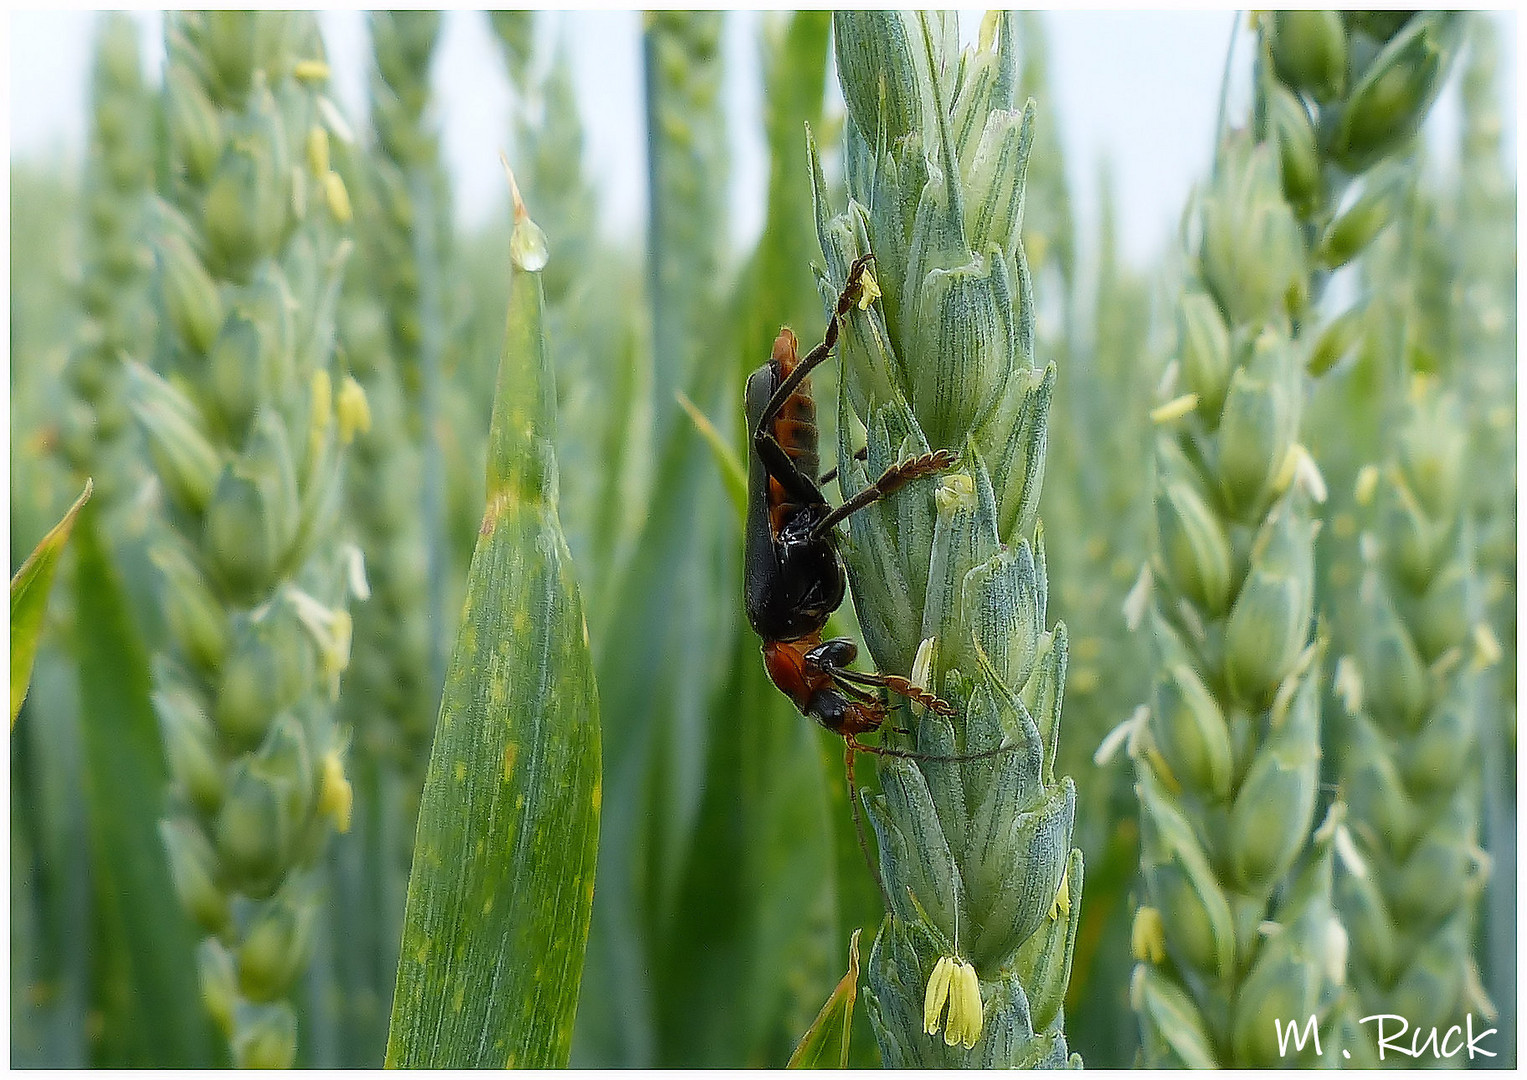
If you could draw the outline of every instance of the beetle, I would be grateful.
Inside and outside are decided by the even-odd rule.
[[[744,405],[750,440],[747,517],[745,532],[745,605],[750,623],[762,640],[763,663],[773,683],[808,717],[845,740],[845,767],[850,806],[861,850],[889,906],[890,900],[870,855],[858,809],[854,773],[854,752],[928,761],[972,761],[1012,750],[1009,745],[969,755],[937,755],[861,743],[859,736],[882,729],[890,706],[872,691],[883,689],[908,699],[939,715],[954,715],[954,707],[903,676],[852,670],[858,647],[848,637],[822,641],[822,630],[846,596],[846,573],[837,549],[837,524],[915,480],[945,470],[958,461],[952,450],[938,450],[892,463],[876,481],[834,509],[819,489],[837,470],[819,477],[819,438],[809,376],[832,353],[842,320],[861,298],[872,253],[854,260],[821,342],[801,358],[795,333],[784,326],[775,340],[769,361],[754,371],[745,386]]]
[[[808,717],[846,740],[850,763],[855,750],[881,755],[919,757],[926,756],[862,743],[858,737],[882,728],[889,708],[871,691],[882,687],[943,715],[953,715],[953,707],[904,677],[850,670],[858,649],[848,637],[822,641],[822,629],[846,596],[846,574],[837,549],[837,524],[916,479],[945,470],[958,460],[951,450],[939,450],[893,463],[874,483],[834,509],[819,489],[819,439],[809,373],[828,358],[837,341],[840,323],[861,296],[872,255],[862,256],[853,263],[821,343],[800,358],[795,334],[787,327],[780,329],[769,360],[750,375],[745,392],[745,411],[751,442],[745,560],[745,601],[750,623],[761,638],[764,663],[771,680]]]
[[[850,763],[854,752],[936,761],[970,761],[1007,751],[1007,745],[972,755],[938,756],[861,743],[859,736],[879,730],[887,719],[888,705],[871,691],[882,688],[947,717],[956,712],[948,703],[903,676],[852,670],[858,647],[848,637],[822,641],[822,630],[846,596],[846,573],[837,549],[836,525],[915,480],[951,468],[959,458],[944,448],[890,464],[877,480],[834,509],[818,487],[838,471],[819,476],[819,439],[809,373],[828,358],[837,342],[841,322],[861,297],[873,253],[854,260],[821,342],[801,358],[795,334],[785,326],[775,340],[769,361],[753,372],[746,385],[744,406],[751,438],[744,568],[746,608],[750,623],[761,638],[764,663],[771,680],[808,717],[846,740]]]

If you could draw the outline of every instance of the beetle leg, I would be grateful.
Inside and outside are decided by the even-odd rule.
[[[832,668],[828,671],[835,679],[864,686],[881,687],[915,702],[940,715],[950,716],[955,714],[955,709],[946,702],[929,691],[900,676],[853,671],[841,668]]]
[[[857,645],[849,638],[835,638],[811,648],[804,655],[805,662],[830,677],[841,692],[863,700],[867,696],[861,688],[866,687],[883,688],[922,705],[929,710],[945,716],[954,715],[953,707],[929,691],[900,676],[871,672],[854,671],[846,666],[857,657]]]
[[[825,535],[839,522],[856,512],[893,493],[914,479],[944,470],[955,464],[959,457],[951,450],[939,450],[894,463],[873,483],[845,502],[815,524],[810,533],[811,539],[818,539]]]
[[[817,484],[824,485],[830,482],[837,477],[839,470],[837,466],[818,477]],[[855,452],[854,459],[862,461],[867,459],[867,446]]]
[[[795,502],[805,505],[827,505],[827,500],[813,482],[802,473],[771,433],[765,432],[755,437],[754,445],[768,476],[780,483]]]
[[[840,669],[827,668],[826,673],[832,678],[834,691],[860,705],[866,706],[877,712],[883,711],[885,707],[878,697],[867,690],[839,677],[841,673]]]

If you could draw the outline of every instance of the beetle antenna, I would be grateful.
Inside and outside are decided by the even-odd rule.
[[[834,312],[830,317],[822,342],[815,346],[777,386],[760,416],[760,422],[754,433],[755,441],[764,429],[764,421],[771,419],[776,415],[814,368],[826,360],[837,341],[841,323],[856,302],[856,293],[866,268],[874,259],[874,255],[869,254],[858,257],[850,269],[847,282],[838,298]]]
[[[862,743],[852,736],[844,736],[852,750],[883,757],[892,757],[907,760],[947,763],[974,761],[998,756],[1019,748],[1017,743],[1007,743],[991,749],[971,754],[957,755],[934,755],[921,752],[880,746],[873,746]]]

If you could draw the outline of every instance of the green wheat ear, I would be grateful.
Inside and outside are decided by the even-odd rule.
[[[374,11],[368,17],[375,61],[370,76],[371,120],[377,143],[367,178],[374,192],[370,227],[362,237],[366,271],[383,306],[387,345],[402,389],[401,413],[406,428],[388,436],[408,443],[400,453],[418,458],[412,485],[419,522],[408,531],[421,533],[425,560],[425,609],[414,617],[427,625],[411,627],[402,640],[402,650],[424,653],[423,691],[403,703],[403,735],[410,763],[406,779],[414,791],[421,783],[435,703],[444,677],[444,635],[430,631],[430,626],[448,626],[443,464],[438,432],[442,388],[450,359],[450,291],[446,269],[453,260],[450,191],[440,159],[440,140],[431,111],[430,73],[439,40],[441,15],[431,11]],[[393,565],[387,571],[393,591],[406,570]],[[398,663],[410,672],[421,658],[399,654]]]
[[[1479,466],[1470,470],[1482,597],[1504,659],[1517,656],[1516,611],[1517,374],[1516,243],[1510,224],[1516,217],[1516,184],[1506,164],[1501,113],[1503,71],[1497,30],[1490,15],[1471,16],[1468,59],[1462,73],[1463,117],[1455,233],[1451,249],[1462,303],[1455,344],[1467,370],[1463,400]],[[1517,992],[1515,952],[1509,942],[1516,941],[1515,775],[1509,752],[1516,738],[1516,663],[1504,662],[1487,675],[1483,709],[1487,847],[1496,858],[1489,893],[1489,916],[1478,946],[1490,992],[1501,1015],[1501,1040],[1514,1046]]]
[[[911,677],[956,706],[957,716],[914,715],[898,704],[892,723],[915,730],[916,750],[941,757],[1011,745],[1009,753],[962,763],[880,759],[882,795],[867,800],[890,906],[867,964],[866,1006],[888,1067],[1079,1066],[1067,1050],[1061,1011],[1082,895],[1082,856],[1070,846],[1076,793],[1070,779],[1053,777],[1067,651],[1065,627],[1045,628],[1046,579],[1043,532],[1036,519],[1054,369],[1034,366],[1034,298],[1019,230],[1035,107],[1018,103],[1015,18],[993,12],[983,23],[979,48],[958,54],[953,16],[839,11],[833,19],[838,68],[849,115],[845,134],[848,204],[834,214],[813,146],[812,165],[825,297],[837,296],[853,258],[873,250],[880,301],[850,315],[842,335],[843,372],[838,421],[842,495],[850,499],[896,459],[942,447],[961,452],[959,471],[909,487],[855,516],[843,549],[863,636],[880,671]]]
[[[167,19],[165,103],[170,165],[169,198],[158,206],[156,286],[161,337],[154,370],[130,366],[131,402],[168,501],[164,541],[154,550],[171,645],[156,661],[155,699],[173,786],[163,830],[178,898],[205,934],[199,953],[204,998],[241,1067],[292,1065],[299,1035],[291,994],[307,964],[318,905],[317,864],[330,831],[349,827],[350,789],[344,773],[345,741],[333,723],[334,702],[351,647],[347,594],[366,590],[335,537],[340,464],[358,400],[333,364],[333,319],[348,242],[349,199],[345,185],[329,167],[328,142],[337,111],[324,95],[328,73],[315,20],[307,14],[214,12],[176,14]]]
[[[437,361],[440,315],[424,297],[440,291],[441,261],[430,227],[436,216],[434,137],[423,120],[428,106],[427,80],[440,16],[429,12],[377,13],[369,17],[372,47],[370,145],[336,140],[331,153],[354,204],[357,253],[345,278],[336,318],[339,359],[354,380],[346,384],[366,407],[354,415],[353,440],[345,472],[345,526],[364,556],[371,598],[355,610],[353,654],[339,708],[353,741],[356,830],[332,853],[326,909],[337,1015],[344,1018],[328,1041],[346,1066],[379,1066],[384,1047],[417,810],[438,703],[439,675],[431,670],[437,635],[430,590],[431,545],[425,494],[427,460],[418,370]],[[408,392],[404,372],[414,373],[414,394]],[[426,192],[418,205],[412,197],[415,184]]]
[[[98,505],[111,505],[133,479],[139,458],[122,450],[131,422],[125,388],[123,357],[145,360],[152,340],[152,311],[146,294],[151,264],[146,241],[148,200],[153,183],[154,103],[141,71],[136,24],[124,13],[109,13],[102,18],[92,72],[92,120],[84,186],[86,231],[80,296],[85,316],[82,331],[65,367],[65,381],[72,394],[61,423],[61,445],[70,467],[94,480]]]
[[[1314,305],[1330,272],[1356,258],[1388,220],[1404,185],[1400,155],[1435,97],[1455,33],[1454,18],[1437,12],[1392,18],[1326,11],[1259,14],[1253,131],[1231,133],[1220,146],[1215,172],[1196,209],[1200,226],[1196,258],[1179,310],[1178,358],[1155,411],[1157,548],[1130,611],[1139,620],[1150,596],[1158,662],[1149,715],[1129,739],[1138,768],[1146,903],[1137,913],[1132,1001],[1141,1019],[1145,1061],[1153,1066],[1254,1067],[1285,1061],[1272,1020],[1317,1016],[1326,1048],[1341,1048],[1347,937],[1331,905],[1332,857],[1344,810],[1338,803],[1312,845],[1319,774],[1323,641],[1315,637],[1314,508],[1327,494],[1321,473],[1299,441],[1306,375],[1330,369],[1355,343],[1355,312],[1320,325]]]
[[[1422,1029],[1462,1024],[1469,1013],[1480,1030],[1499,1018],[1476,968],[1479,899],[1487,881],[1498,880],[1480,846],[1489,749],[1498,736],[1489,711],[1488,681],[1503,652],[1487,621],[1478,542],[1490,519],[1476,510],[1479,487],[1467,479],[1489,434],[1486,423],[1467,427],[1462,397],[1489,357],[1462,351],[1468,318],[1457,319],[1453,290],[1457,272],[1455,220],[1419,180],[1399,225],[1380,238],[1364,275],[1374,295],[1364,356],[1370,378],[1351,380],[1363,394],[1340,405],[1366,410],[1375,434],[1355,475],[1335,547],[1343,561],[1331,572],[1329,605],[1344,610],[1333,714],[1341,782],[1351,803],[1353,871],[1339,882],[1338,898],[1352,938],[1352,980],[1363,1015],[1395,1013]],[[1379,1065],[1371,1044],[1354,1061]]]
[[[1365,1015],[1384,1012],[1401,1014],[1415,1027],[1445,1029],[1468,1012],[1493,1018],[1473,958],[1477,902],[1487,876],[1487,860],[1479,846],[1481,803],[1480,673],[1501,655],[1483,620],[1473,558],[1473,537],[1461,496],[1466,438],[1456,397],[1439,389],[1434,378],[1418,377],[1382,467],[1367,469],[1359,481],[1369,521],[1360,545],[1366,557],[1353,621],[1354,655],[1344,659],[1336,687],[1347,713],[1341,776],[1351,807],[1357,872],[1344,876],[1339,897],[1352,940],[1352,978]]]

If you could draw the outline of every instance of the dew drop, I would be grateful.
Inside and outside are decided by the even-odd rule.
[[[515,223],[510,242],[510,255],[516,267],[525,272],[538,272],[546,266],[549,256],[545,233],[532,221],[527,217],[519,220]]]

